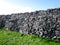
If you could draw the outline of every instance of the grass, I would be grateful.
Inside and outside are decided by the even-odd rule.
[[[56,40],[52,40],[47,38],[42,38],[35,35],[22,34],[18,32],[5,30],[6,29],[0,29],[0,45],[60,45],[60,41]]]

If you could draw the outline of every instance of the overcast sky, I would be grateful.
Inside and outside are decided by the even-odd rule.
[[[49,8],[59,8],[60,6],[60,0],[0,0],[0,14],[5,14],[18,13],[25,12],[29,12],[37,10],[45,10]]]

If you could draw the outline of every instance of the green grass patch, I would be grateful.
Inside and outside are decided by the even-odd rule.
[[[22,34],[18,32],[6,30],[4,29],[0,29],[0,45],[60,45],[60,41],[56,40],[52,40],[48,38],[45,38],[39,37],[36,35],[31,35],[33,34],[30,35],[26,34]]]

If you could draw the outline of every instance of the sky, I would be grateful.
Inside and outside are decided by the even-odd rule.
[[[6,14],[17,13],[21,13],[22,11],[22,13],[26,12],[30,12],[38,10],[44,10],[54,8],[60,8],[60,0],[0,0],[0,16],[2,14]]]

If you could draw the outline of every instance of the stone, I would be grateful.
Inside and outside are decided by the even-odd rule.
[[[53,9],[43,10],[32,12],[28,13],[30,12],[23,13],[19,13],[7,15],[0,15],[0,28],[4,28],[8,30],[15,31],[17,31],[23,34],[36,34],[40,36],[41,37],[46,37],[54,39],[54,38],[59,39],[60,39],[60,8],[57,8]]]

